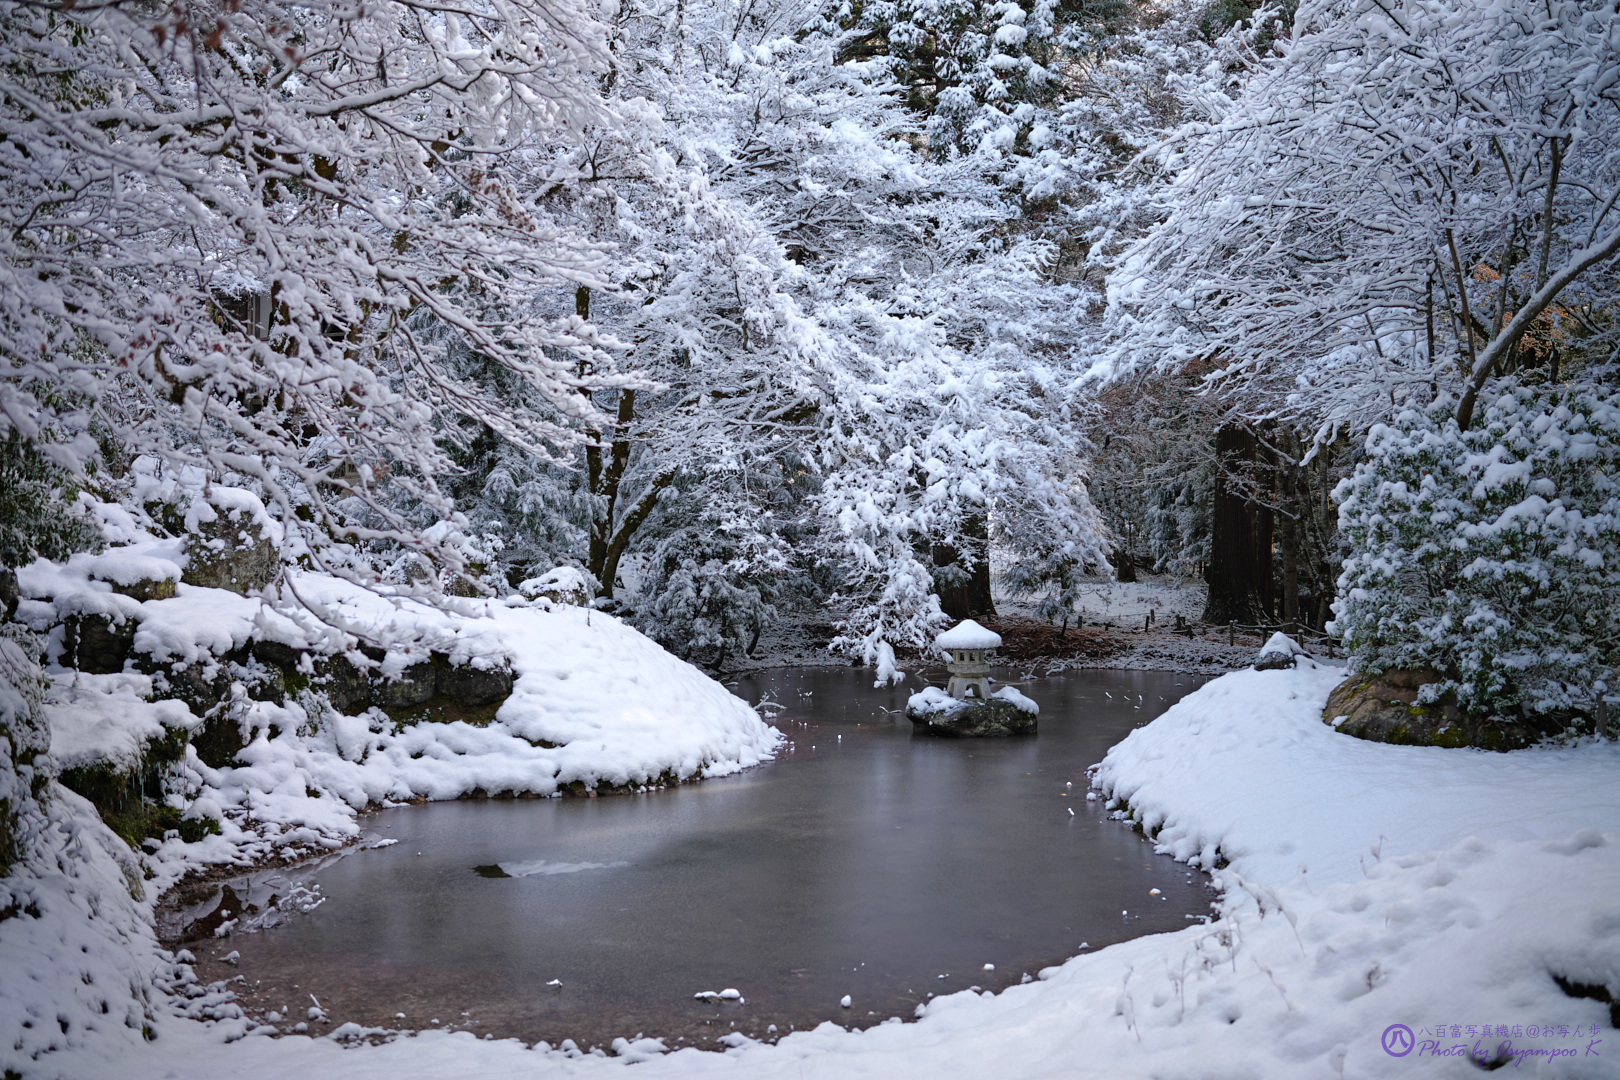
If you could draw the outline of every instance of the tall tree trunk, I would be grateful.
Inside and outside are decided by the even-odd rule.
[[[1280,515],[1278,545],[1282,574],[1283,589],[1281,614],[1289,633],[1296,633],[1300,627],[1299,582],[1300,556],[1300,521],[1298,517],[1298,501],[1295,497],[1296,486],[1292,479],[1292,466],[1283,462],[1279,467],[1281,471],[1281,491],[1283,498],[1283,511]]]
[[[1262,516],[1259,508],[1245,496],[1239,483],[1247,467],[1255,463],[1259,446],[1253,435],[1243,427],[1232,425],[1220,427],[1215,436],[1215,449],[1219,467],[1212,518],[1211,554],[1205,575],[1209,593],[1203,617],[1206,622],[1256,624],[1266,621],[1271,582],[1271,516],[1269,510]]]
[[[1256,587],[1256,596],[1262,616],[1257,622],[1262,624],[1276,620],[1277,612],[1277,590],[1273,571],[1276,515],[1270,506],[1256,504],[1253,508],[1255,524],[1252,557],[1254,561],[1253,576]]]
[[[1123,583],[1132,583],[1137,581],[1135,563],[1131,556],[1128,545],[1124,544],[1114,550],[1110,557],[1115,573],[1116,581]]]
[[[589,431],[592,441],[585,447],[587,494],[601,501],[593,507],[587,555],[587,570],[599,581],[599,596],[612,600],[618,564],[631,535],[647,517],[667,479],[660,478],[654,482],[648,495],[616,525],[619,494],[632,450],[631,427],[635,412],[636,390],[618,390],[616,423],[606,447],[606,460],[601,432]],[[576,314],[583,319],[590,318],[590,289],[584,285],[577,287],[575,297]],[[589,390],[581,389],[580,393],[590,396]],[[580,375],[586,374],[581,360]]]
[[[596,450],[595,467],[590,469],[591,494],[600,497],[602,502],[593,518],[589,541],[588,568],[601,584],[600,596],[612,598],[618,558],[609,556],[616,540],[615,523],[618,497],[632,448],[629,432],[634,416],[636,390],[618,390],[617,421],[605,469],[602,465],[600,449]],[[623,531],[624,521],[618,527]]]
[[[948,545],[933,545],[931,552],[936,570],[934,583],[943,613],[956,620],[996,615],[992,599],[988,557],[989,538],[987,516],[980,514],[967,518],[962,531],[972,545],[973,568],[965,573],[962,569],[963,552]]]

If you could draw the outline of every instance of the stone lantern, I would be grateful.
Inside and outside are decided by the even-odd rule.
[[[950,653],[948,694],[953,698],[965,699],[971,695],[981,701],[987,700],[990,694],[987,682],[988,666],[984,659],[985,652],[1002,644],[1001,636],[970,619],[935,637],[935,646]]]

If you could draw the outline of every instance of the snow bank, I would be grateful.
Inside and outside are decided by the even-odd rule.
[[[145,747],[152,741],[163,737],[172,729],[193,730],[199,721],[183,703],[170,700],[152,701],[152,679],[148,676],[132,673],[105,675],[59,672],[47,684],[43,705],[51,728],[50,756],[61,770],[97,764],[106,764],[118,772],[126,772],[137,765]]]
[[[161,859],[245,862],[279,849],[316,851],[358,837],[355,812],[368,805],[415,798],[450,799],[476,791],[556,795],[571,786],[582,793],[603,785],[640,786],[728,774],[770,759],[780,736],[747,705],[717,683],[611,616],[575,607],[467,602],[461,615],[390,601],[330,580],[301,583],[335,617],[396,642],[375,669],[382,677],[397,676],[436,653],[458,666],[511,668],[512,690],[488,724],[426,720],[399,724],[375,707],[358,716],[341,715],[306,696],[280,704],[239,699],[231,706],[242,730],[253,737],[232,766],[214,769],[190,755],[185,764],[197,804],[222,820],[222,834],[188,846],[170,838],[158,853]],[[261,614],[229,635],[261,633],[268,624]]]
[[[90,803],[59,785],[52,785],[28,822],[28,857],[0,885],[0,1020],[0,1067],[31,1076],[34,1057],[79,1047],[114,1056],[141,1047],[154,1030],[161,1004],[153,982],[166,960],[158,951],[140,868],[130,850],[101,821]]]
[[[1303,872],[1314,882],[1357,880],[1382,855],[1448,849],[1469,837],[1520,839],[1561,837],[1579,829],[1620,830],[1620,807],[1615,778],[1620,775],[1620,743],[1535,747],[1510,754],[1378,744],[1339,734],[1320,721],[1327,695],[1345,676],[1344,669],[1301,661],[1298,669],[1235,672],[1208,684],[1109,751],[1093,782],[1106,796],[1128,802],[1128,815],[1155,837],[1160,850],[1208,869],[1223,855],[1242,878],[1281,886]]]
[[[195,667],[211,680],[227,665],[249,664],[242,650],[268,642],[307,652],[303,667],[341,652],[385,681],[408,677],[410,668],[437,656],[455,668],[510,670],[513,686],[491,722],[396,722],[378,708],[350,717],[329,708],[317,692],[258,702],[237,687],[221,707],[248,745],[227,767],[211,768],[190,752],[184,765],[188,801],[224,823],[223,835],[188,846],[165,841],[163,859],[243,861],[264,854],[263,843],[331,845],[358,834],[353,815],[368,804],[419,797],[444,800],[479,790],[554,795],[567,786],[640,785],[727,774],[769,759],[780,737],[751,708],[706,676],[610,615],[548,602],[453,600],[454,610],[381,596],[352,584],[309,573],[287,572],[285,587],[326,623],[226,590],[180,584],[171,598],[139,601],[113,591],[108,579],[143,574],[177,577],[177,563],[161,556],[169,542],[138,535],[102,556],[76,556],[64,565],[38,561],[19,576],[34,628],[62,640],[58,625],[72,615],[103,614],[133,623],[133,657],[121,674],[95,675],[58,670],[45,706],[59,763],[70,766],[100,759],[127,768],[147,741],[173,726],[194,730],[202,723],[180,700],[153,700],[153,680],[133,665]],[[357,641],[385,642],[380,659],[352,648]]]
[[[993,995],[967,991],[929,1001],[919,1023],[848,1032],[830,1023],[767,1046],[738,1037],[726,1054],[685,1049],[661,1056],[636,1055],[638,1078],[736,1077],[835,1080],[864,1075],[909,1080],[986,1077],[1295,1080],[1299,1077],[1386,1078],[1399,1075],[1452,1078],[1477,1076],[1466,1053],[1573,1050],[1531,1075],[1599,1078],[1615,1075],[1606,1005],[1564,995],[1551,976],[1602,983],[1620,962],[1620,837],[1587,831],[1564,841],[1469,841],[1446,852],[1383,859],[1361,880],[1314,889],[1300,881],[1264,892],[1265,906],[1237,910],[1219,923],[1129,942],[1042,972],[1040,980]],[[226,1047],[210,1028],[169,1023],[153,1048],[120,1058],[80,1052],[47,1063],[78,1080],[159,1080],[171,1073],[273,1079],[322,1074],[369,1080],[501,1075],[572,1076],[622,1068],[626,1061],[504,1043],[481,1043],[469,1034],[426,1032],[377,1047],[343,1050],[331,1039],[249,1037]],[[1411,1026],[1421,1061],[1396,1062],[1382,1050],[1381,1033],[1396,1022]]]

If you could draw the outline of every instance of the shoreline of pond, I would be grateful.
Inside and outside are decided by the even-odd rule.
[[[217,955],[199,957],[197,972],[204,984],[226,981],[228,987],[235,995],[239,1005],[249,1017],[258,1016],[262,1033],[268,1034],[269,1030],[263,1023],[263,1018],[274,1012],[285,1002],[270,1000],[278,994],[285,995],[282,991],[269,990],[262,992],[251,982],[246,981],[234,964],[228,965],[223,962],[222,956],[233,950],[229,949],[230,938],[224,938],[203,944],[215,946],[207,950]],[[422,1017],[412,1016],[412,1025],[397,1029],[398,1034],[410,1031],[442,1029],[455,1026],[454,1022],[431,1026],[421,1022]],[[845,1021],[853,1021],[855,1026],[864,1027],[889,1021],[891,1017],[874,1015],[870,1017],[845,1016]],[[1204,890],[1212,900],[1215,894],[1208,888],[1207,875],[1178,867],[1178,871],[1185,871],[1188,881],[1196,877]],[[222,875],[226,879],[240,879],[254,872],[260,872],[265,868],[233,868],[234,872]],[[171,948],[188,947],[199,953],[204,951],[196,941],[184,942],[173,939],[164,943]],[[505,1031],[495,1037],[519,1037],[529,1045],[546,1039],[533,1039],[533,1033],[526,1034],[510,1031]],[[460,799],[436,801],[434,805],[452,805],[463,802],[484,802],[473,796],[463,795]],[[374,1039],[391,1037],[390,1031],[379,1024],[370,1029],[370,1038]],[[714,1016],[705,1018],[702,1026],[709,1027],[713,1032],[712,1022],[724,1018],[725,1014],[722,1010]],[[1117,669],[1118,674],[1136,676],[1145,674],[1138,669]],[[987,989],[980,978],[980,989],[986,992],[998,992],[1005,987],[998,984]],[[756,1036],[762,1037],[766,1034],[771,1034],[775,1037],[788,1033],[793,1029],[790,1027],[773,1033],[755,1032]],[[335,1028],[336,1018],[319,1025],[328,1033]],[[687,1040],[699,1038],[696,1027],[692,1027],[685,1033]],[[296,864],[282,864],[273,868],[294,871],[298,869]],[[792,746],[784,747],[784,754],[779,756],[778,760],[792,752]],[[385,808],[368,808],[367,817]],[[1071,950],[1062,957],[1053,957],[1059,963],[1068,956],[1073,955]],[[1009,974],[1007,985],[1014,985],[1018,980]],[[837,669],[828,670],[824,668],[819,670],[821,674],[833,674]],[[911,1020],[910,1015],[902,1015],[898,1018],[907,1023]],[[818,674],[818,670],[813,668],[805,671],[806,675]],[[751,769],[740,775],[756,774],[758,770]],[[467,1029],[479,1032],[477,1025],[469,1025]],[[1082,793],[1085,789],[1083,780],[1077,791]],[[677,1033],[672,1028],[668,1036],[673,1039]],[[633,1031],[625,1030],[621,1034],[627,1038]],[[1178,672],[1161,672],[1157,674],[1169,675],[1178,674]],[[784,732],[790,740],[796,737],[790,732]],[[676,1045],[692,1045],[692,1041],[684,1041]],[[1140,830],[1133,827],[1131,831],[1140,836]],[[769,677],[773,672],[767,671],[760,674]],[[655,794],[652,791],[627,793]],[[1004,666],[1001,671],[1002,675],[1009,674]],[[313,1030],[311,1034],[322,1034],[321,1030]],[[781,675],[781,669],[775,669],[774,674]],[[312,1020],[308,1025],[314,1029],[316,1025]],[[1113,822],[1113,824],[1131,824],[1128,822]],[[1100,804],[1096,804],[1093,808],[1101,810]],[[1142,842],[1149,842],[1146,837],[1141,837]],[[402,807],[390,807],[389,809],[398,809]],[[284,1022],[286,1017],[278,1018]],[[1037,680],[1044,681],[1037,675]],[[424,803],[428,800],[418,800]],[[330,853],[325,858],[330,859]],[[281,1033],[287,1032],[276,1029]],[[714,989],[721,989],[718,985]],[[351,844],[350,851],[354,850]],[[1008,740],[995,740],[999,742]],[[488,800],[494,802],[499,800]]]

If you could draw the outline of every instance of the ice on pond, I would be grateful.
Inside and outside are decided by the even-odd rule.
[[[627,866],[629,862],[621,861],[606,863],[584,862],[572,863],[543,860],[517,862],[505,862],[496,864],[506,876],[516,878],[574,873],[592,870]]]

